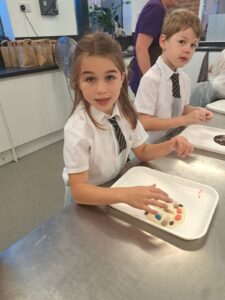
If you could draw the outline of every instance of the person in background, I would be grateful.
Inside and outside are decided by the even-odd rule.
[[[214,64],[209,67],[209,70],[206,70],[206,72],[205,81],[199,82],[196,85],[191,94],[190,100],[190,104],[194,106],[203,107],[212,102],[214,102],[218,100],[225,99],[225,48],[220,54],[218,58]]]
[[[154,64],[158,57],[161,53],[161,49],[159,45],[159,38],[161,31],[165,15],[168,8],[175,7],[176,3],[176,0],[151,0],[146,3],[141,12],[138,18],[134,35],[134,57],[131,63],[131,71],[129,80],[129,84],[134,94],[136,95],[140,80],[143,74]]]
[[[146,145],[147,134],[137,118],[137,114],[128,97],[128,88],[121,47],[116,40],[106,33],[96,33],[85,36],[78,42],[74,57],[74,66],[72,80],[72,84],[75,90],[75,98],[72,113],[64,128],[64,160],[65,164],[64,175],[64,180],[68,181],[73,198],[78,204],[97,205],[118,203],[122,202],[151,213],[157,212],[148,205],[167,207],[166,203],[172,201],[168,194],[155,185],[130,187],[110,188],[99,186],[116,177],[125,166],[131,148],[140,161],[148,161],[168,154],[173,151],[177,152],[178,156],[184,157],[192,153],[192,145],[183,137],[179,136],[158,145]]]
[[[180,126],[186,126],[190,124],[195,124],[209,121],[212,117],[212,113],[206,109],[193,107],[189,105],[189,101],[191,88],[191,82],[189,77],[181,68],[189,62],[193,55],[201,34],[201,24],[199,19],[195,13],[189,10],[183,9],[177,9],[166,17],[162,29],[162,33],[160,37],[160,45],[162,49],[162,54],[157,60],[156,64],[145,73],[141,80],[135,100],[135,105],[139,114],[139,118],[142,124],[149,135],[149,142],[153,143],[157,142],[168,133],[168,131]]]

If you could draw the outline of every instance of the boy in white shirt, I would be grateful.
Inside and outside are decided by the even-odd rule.
[[[194,12],[184,9],[178,9],[165,18],[159,42],[162,49],[162,54],[158,59],[155,65],[148,70],[144,75],[141,80],[135,100],[135,105],[139,114],[139,119],[149,135],[149,142],[153,143],[157,142],[168,133],[168,131],[176,127],[205,122],[209,121],[212,117],[212,113],[206,109],[190,106],[189,102],[191,87],[190,79],[187,75],[181,68],[191,60],[195,50],[201,34],[201,24],[199,19]]]

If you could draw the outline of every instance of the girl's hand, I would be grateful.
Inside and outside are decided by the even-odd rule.
[[[169,197],[167,193],[160,189],[156,187],[155,183],[154,185],[150,186],[141,186],[125,188],[123,191],[124,191],[124,195],[122,196],[124,200],[124,202],[135,208],[141,209],[149,213],[155,214],[158,211],[149,207],[149,205],[153,205],[154,206],[163,208],[167,208],[169,206],[165,203],[171,203],[173,200]]]
[[[183,158],[192,154],[193,150],[193,146],[185,137],[181,136],[176,136],[172,138],[171,138],[169,142],[170,142],[170,147],[171,151],[176,151],[178,156]]]

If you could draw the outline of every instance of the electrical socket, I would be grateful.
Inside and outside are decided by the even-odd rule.
[[[22,3],[18,3],[20,11],[21,12],[31,12],[31,4],[30,3],[20,2]],[[22,6],[26,7],[25,8],[25,10],[22,9]]]

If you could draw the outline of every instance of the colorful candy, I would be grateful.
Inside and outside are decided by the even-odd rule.
[[[158,212],[154,214],[153,214],[146,212],[145,213],[145,214],[149,220],[164,227],[174,227],[178,225],[183,221],[184,221],[185,214],[185,210],[184,209],[183,204],[182,204],[178,202],[174,202],[167,205],[169,206],[166,208],[158,208]]]

